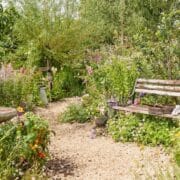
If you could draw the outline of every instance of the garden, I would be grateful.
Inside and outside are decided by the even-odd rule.
[[[0,179],[4,180],[15,179],[63,179],[72,180],[77,179],[98,180],[131,179],[180,179],[180,71],[179,48],[179,4],[178,0],[167,1],[163,0],[158,1],[152,0],[115,0],[111,1],[101,0],[25,0],[7,1],[0,0]],[[157,109],[156,113],[152,112],[153,107]],[[146,107],[146,112],[142,107]]]

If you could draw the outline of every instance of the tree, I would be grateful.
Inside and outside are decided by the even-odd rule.
[[[77,19],[76,0],[69,0],[64,3],[60,0],[39,0],[41,1],[33,0],[19,0],[16,6],[20,7],[19,14],[20,12],[21,17],[16,24],[14,32],[17,36],[18,40],[22,42],[21,45],[17,51],[15,57],[13,57],[17,62],[19,58],[20,59],[19,63],[22,64],[27,64],[31,66],[35,65],[38,66],[45,66],[48,59],[52,65],[59,67],[66,64],[76,64],[83,55],[82,47],[84,38],[83,29],[81,25],[79,20]]]
[[[18,42],[17,41],[16,36],[14,36],[13,31],[14,26],[16,21],[19,17],[19,15],[15,8],[11,5],[8,5],[5,9],[2,4],[1,2],[0,4],[0,60],[3,61],[4,61],[4,57],[6,56],[10,53],[15,51],[17,47]]]
[[[143,14],[144,18],[143,24],[144,28],[134,36],[134,41],[137,48],[139,50],[144,54],[138,61],[140,68],[145,71],[142,75],[148,75],[148,72],[150,72],[149,76],[158,78],[173,79],[178,79],[180,78],[179,74],[180,64],[178,50],[178,17],[179,19],[178,0],[170,1],[166,2],[162,0],[158,4],[153,1],[151,1],[152,4],[148,3],[149,14],[146,17],[143,10],[141,13]],[[149,26],[148,21],[150,24]]]

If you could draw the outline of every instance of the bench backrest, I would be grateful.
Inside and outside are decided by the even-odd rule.
[[[173,96],[180,97],[180,80],[166,80],[148,79],[137,79],[134,91],[137,93],[141,93],[154,94],[160,95]]]

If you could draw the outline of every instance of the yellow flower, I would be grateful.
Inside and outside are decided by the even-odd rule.
[[[17,109],[18,112],[23,113],[24,111],[24,109],[23,108],[19,106]]]
[[[176,133],[175,136],[176,137],[180,137],[180,131]]]
[[[38,145],[37,144],[33,145],[31,144],[29,145],[32,150],[36,150],[38,147]]]

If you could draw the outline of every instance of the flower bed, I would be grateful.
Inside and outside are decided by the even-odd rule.
[[[18,177],[22,177],[27,170],[35,168],[40,169],[46,161],[48,157],[48,151],[47,146],[50,140],[50,133],[47,122],[43,119],[37,116],[32,113],[26,113],[23,117],[19,118],[16,123],[10,122],[0,126],[0,179],[6,178],[9,179],[14,179]]]

